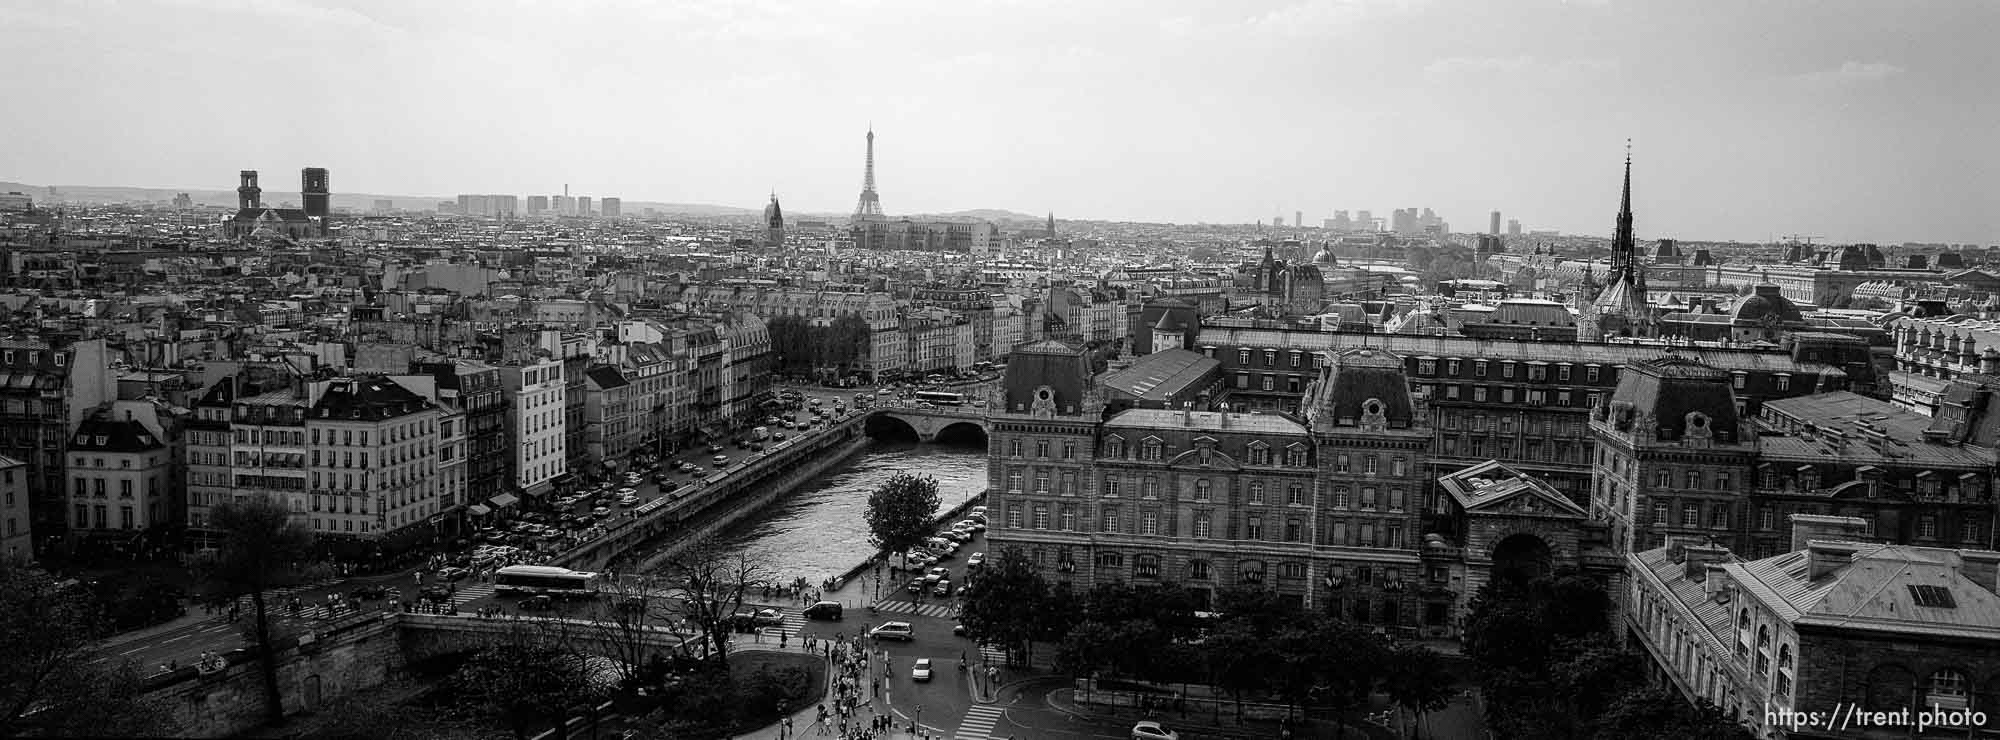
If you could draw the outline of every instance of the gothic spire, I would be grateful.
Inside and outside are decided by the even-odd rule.
[[[1617,215],[1612,250],[1614,260],[1622,271],[1631,271],[1636,268],[1633,228],[1633,215],[1631,209],[1631,165],[1630,142],[1628,138],[1620,209]]]

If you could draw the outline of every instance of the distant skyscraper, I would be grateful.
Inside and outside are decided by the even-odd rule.
[[[589,217],[593,215],[592,202],[592,198],[588,196],[577,196],[576,203],[577,215],[581,217]]]
[[[617,197],[606,197],[601,200],[600,208],[602,213],[602,217],[606,219],[617,219],[622,217],[622,199]]]
[[[258,172],[254,170],[244,170],[240,173],[240,184],[237,190],[239,197],[239,209],[261,208],[261,189],[258,184]]]
[[[874,136],[871,125],[866,135],[866,151],[863,187],[858,200],[853,220],[858,221],[876,221],[885,220],[876,189],[873,146]]]
[[[783,248],[785,231],[784,226],[784,220],[778,197],[772,192],[770,202],[764,210],[765,233],[763,246],[767,249],[778,250]]]
[[[1303,221],[1303,211],[1295,211],[1294,224],[1294,228],[1305,228],[1305,225]]]
[[[540,215],[548,210],[549,204],[549,198],[546,196],[529,196],[527,202],[527,215],[534,216]]]
[[[302,209],[309,218],[317,219],[324,230],[326,219],[330,212],[330,195],[328,169],[315,167],[301,169],[301,197]]]
[[[1520,222],[1516,219],[1509,219],[1507,222],[1507,234],[1510,236],[1520,236],[1522,232],[1522,228]]]
[[[561,195],[551,196],[552,206],[556,214],[560,216],[575,216],[575,203],[574,199],[566,194]]]
[[[1500,234],[1502,215],[1500,211],[1493,211],[1490,215],[1490,221],[1489,234],[1494,235]]]
[[[1379,231],[1376,221],[1370,210],[1359,210],[1354,223],[1354,229],[1358,231],[1370,232]]]

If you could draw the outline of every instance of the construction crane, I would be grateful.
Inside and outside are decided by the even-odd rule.
[[[1788,235],[1781,237],[1789,242],[1797,242],[1802,241],[1808,245],[1812,245],[1814,240],[1825,238],[1818,236],[1794,235]]]

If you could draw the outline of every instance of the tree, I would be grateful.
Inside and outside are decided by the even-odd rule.
[[[940,502],[937,480],[933,477],[908,473],[899,473],[882,484],[870,495],[864,515],[870,532],[870,543],[886,553],[905,553],[928,538],[934,525],[933,519]]]
[[[197,579],[215,588],[214,595],[229,600],[248,595],[254,608],[250,636],[256,647],[264,685],[266,718],[273,725],[283,723],[284,715],[278,680],[273,634],[266,601],[268,590],[304,581],[305,561],[313,551],[313,533],[292,517],[284,504],[267,495],[254,495],[214,506],[210,513],[210,527],[216,531],[219,544],[215,552],[192,563]]]
[[[1444,669],[1442,657],[1433,649],[1420,645],[1405,645],[1394,648],[1386,662],[1386,673],[1383,687],[1391,700],[1402,710],[1414,714],[1419,735],[1425,715],[1447,707],[1452,695],[1453,677]]]
[[[1051,590],[1039,570],[1018,547],[1007,547],[974,574],[970,581],[974,587],[972,596],[966,598],[961,608],[961,622],[984,643],[1006,646],[1010,663],[1017,654],[1031,657],[1033,640],[1048,632],[1049,626],[1046,613],[1053,602]]]
[[[92,661],[90,648],[110,632],[102,608],[80,584],[61,585],[50,573],[24,562],[0,562],[0,656],[0,712],[0,739],[32,733],[43,736],[140,736],[156,734],[160,712],[151,700],[144,698],[138,668],[128,662],[104,669]]]
[[[603,698],[604,692],[592,682],[587,663],[527,631],[534,628],[525,626],[502,641],[477,651],[452,675],[451,684],[468,707],[497,717],[508,726],[516,738],[526,738],[539,722],[560,722],[570,714],[587,709]]]
[[[666,612],[677,615],[698,630],[709,656],[717,662],[726,664],[731,631],[735,623],[734,615],[742,609],[745,596],[751,587],[768,583],[775,579],[775,572],[740,548],[729,548],[712,536],[705,536],[683,547],[665,562],[662,572],[670,583],[678,582],[684,591],[681,599],[668,601]]]
[[[1741,724],[1733,720],[1712,704],[1703,699],[1691,705],[1672,690],[1658,686],[1647,686],[1624,693],[1616,699],[1597,720],[1594,730],[1597,738],[1627,738],[1635,740],[1749,740],[1754,736]]]

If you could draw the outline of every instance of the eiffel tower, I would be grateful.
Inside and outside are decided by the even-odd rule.
[[[853,217],[853,221],[880,221],[885,220],[876,191],[873,146],[874,136],[871,125],[867,134],[867,150],[863,188],[860,194]]]

